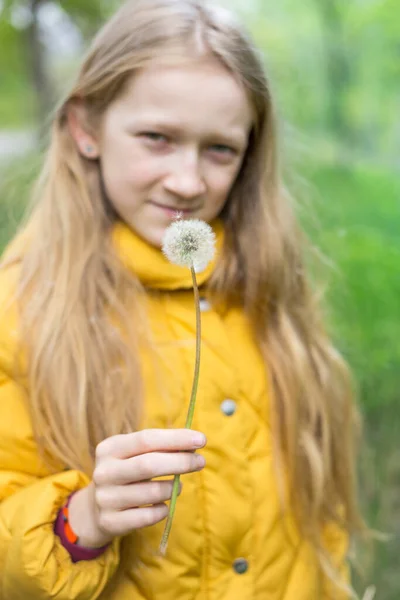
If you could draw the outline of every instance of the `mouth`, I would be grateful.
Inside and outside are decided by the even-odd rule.
[[[199,207],[190,208],[174,207],[167,205],[162,204],[154,201],[150,201],[149,203],[154,206],[162,210],[168,215],[175,218],[179,216],[179,215],[184,216],[189,216],[198,210]]]

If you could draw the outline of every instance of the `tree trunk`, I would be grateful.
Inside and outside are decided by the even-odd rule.
[[[316,4],[320,14],[325,42],[326,62],[326,76],[328,88],[328,119],[331,129],[343,139],[353,143],[357,136],[347,110],[346,101],[352,82],[352,70],[348,55],[343,28],[343,17],[337,0],[317,0]]]
[[[53,86],[47,69],[44,49],[40,37],[38,14],[40,6],[44,0],[29,0],[29,6],[32,16],[31,22],[28,27],[24,30],[25,40],[25,46],[27,58],[27,64],[29,68],[29,74],[36,92],[37,102],[37,112],[39,123],[39,136],[41,140],[48,130],[49,123],[54,104],[55,96]]]

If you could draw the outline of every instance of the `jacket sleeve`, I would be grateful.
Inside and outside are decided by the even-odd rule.
[[[19,386],[4,372],[4,345],[0,350],[0,600],[44,600],[50,598],[57,600],[96,600],[119,566],[119,539],[115,539],[103,555],[94,560],[74,563],[53,530],[54,522],[59,509],[71,492],[87,485],[90,480],[82,473],[73,469],[50,475],[41,461],[33,438],[29,416]]]
[[[349,562],[347,558],[349,541],[347,534],[336,525],[330,524],[324,528],[323,535],[325,546],[330,555],[335,571],[335,577],[339,579],[341,586],[336,584],[325,574],[323,578],[322,595],[321,600],[350,600],[350,588],[351,584],[350,567]],[[349,590],[343,589],[345,586]]]

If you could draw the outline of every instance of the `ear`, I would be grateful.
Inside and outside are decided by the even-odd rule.
[[[74,140],[81,155],[88,159],[97,159],[99,156],[99,146],[97,141],[91,134],[87,132],[84,126],[85,120],[85,108],[82,101],[76,99],[68,103],[66,110],[68,128],[72,137]]]

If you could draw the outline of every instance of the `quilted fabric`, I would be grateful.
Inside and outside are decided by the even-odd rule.
[[[93,600],[99,598],[103,600],[324,600],[346,598],[345,594],[330,585],[321,574],[313,549],[300,538],[292,514],[282,517],[272,453],[268,383],[263,362],[242,311],[232,309],[221,315],[206,301],[206,282],[213,268],[212,264],[199,277],[202,290],[202,358],[199,389],[193,428],[206,433],[208,442],[203,451],[207,464],[203,471],[183,476],[183,490],[179,499],[166,557],[158,556],[157,551],[163,529],[162,523],[116,540],[102,556],[92,561],[73,563],[53,532],[53,522],[60,506],[72,491],[88,484],[85,474],[72,470],[49,474],[38,455],[25,402],[12,376],[18,326],[16,308],[0,325],[0,600]],[[114,231],[114,240],[124,264],[138,275],[147,289],[147,305],[155,349],[154,356],[142,356],[146,395],[142,427],[183,427],[193,372],[195,340],[195,317],[190,271],[169,264],[159,250],[150,247],[125,226],[119,224]],[[331,527],[326,533],[327,542],[337,563],[345,574],[346,537]],[[18,265],[0,272],[0,307],[7,303],[16,284]],[[220,247],[222,236],[221,224],[213,223]]]

